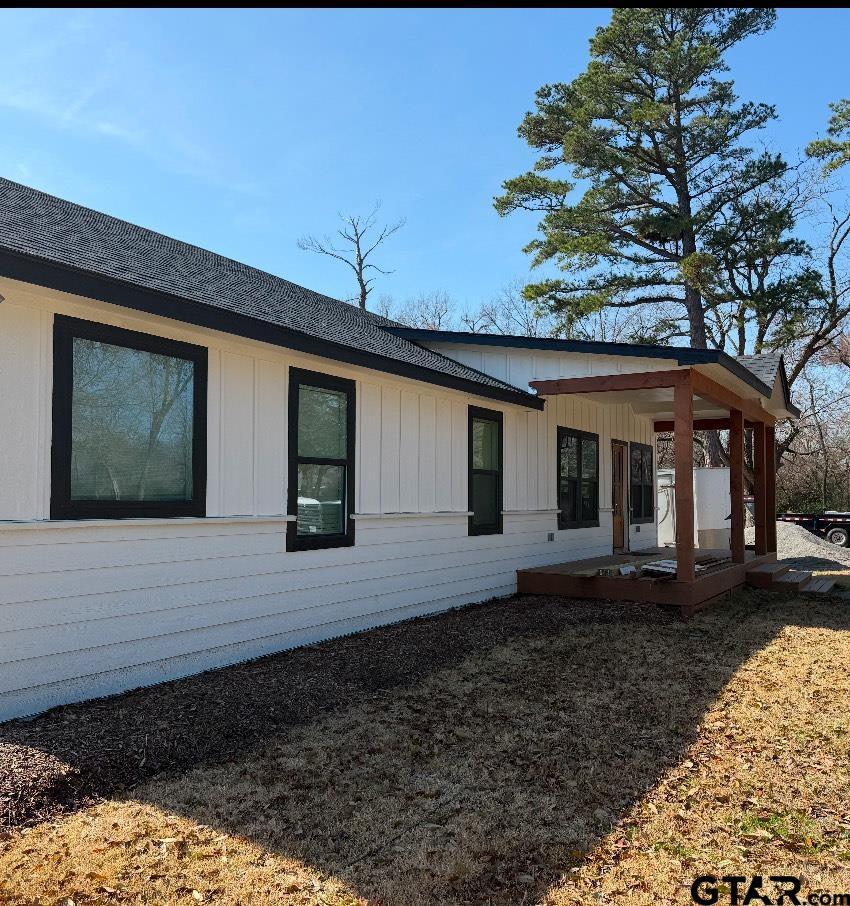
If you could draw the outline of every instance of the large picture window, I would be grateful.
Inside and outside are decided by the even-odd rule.
[[[599,526],[599,444],[598,435],[567,428],[558,427],[558,525],[560,529]]]
[[[502,530],[502,510],[503,488],[502,465],[502,413],[474,407],[469,407],[469,509],[472,514],[469,519],[469,534],[499,534]]]
[[[354,529],[351,517],[354,491],[355,385],[353,381],[293,368],[290,372],[289,427],[289,513],[296,516],[296,521],[288,527],[288,546],[290,550],[312,549],[352,545],[354,541]]]
[[[653,522],[655,515],[655,500],[653,474],[653,450],[651,446],[637,443],[630,443],[630,499],[631,523],[636,524]]]
[[[86,321],[56,316],[54,326],[54,372],[51,519],[200,516],[205,514],[207,350],[201,347]]]

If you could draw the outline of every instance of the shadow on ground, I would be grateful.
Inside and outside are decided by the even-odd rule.
[[[113,700],[63,710],[34,722],[0,727],[0,742],[56,757],[70,765],[77,784],[61,804],[68,808],[85,796],[114,793],[158,770],[168,773],[132,791],[136,799],[240,837],[341,880],[357,895],[379,903],[537,903],[685,753],[698,735],[701,718],[739,667],[790,624],[850,629],[850,613],[843,606],[782,601],[747,592],[685,624],[653,608],[528,598],[500,601],[343,640]],[[75,757],[74,745],[99,721],[98,740],[115,735],[115,744],[98,763],[91,750]],[[23,817],[53,809],[49,789]]]
[[[794,569],[841,572],[847,572],[848,568],[848,563],[832,559],[827,557],[811,556],[797,557],[784,558],[780,561]]]

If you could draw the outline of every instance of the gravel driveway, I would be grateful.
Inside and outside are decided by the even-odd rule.
[[[850,570],[850,549],[834,545],[808,531],[802,527],[791,523],[777,522],[777,559],[788,560],[793,567],[806,570],[833,571]],[[750,527],[745,532],[746,543],[753,543],[755,539],[754,528]]]

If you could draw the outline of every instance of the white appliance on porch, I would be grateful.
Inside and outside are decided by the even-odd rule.
[[[694,540],[698,548],[720,550],[730,548],[730,522],[731,506],[729,469],[725,467],[694,469]],[[658,542],[660,546],[673,546],[675,542],[676,527],[675,522],[675,478],[673,469],[659,469],[657,474]]]

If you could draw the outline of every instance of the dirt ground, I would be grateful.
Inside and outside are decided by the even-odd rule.
[[[19,824],[0,839],[0,900],[12,903],[270,903],[345,906],[352,904],[521,904],[690,903],[690,884],[697,875],[796,875],[805,891],[850,892],[850,606],[747,592],[685,623],[652,608],[527,598],[508,599],[348,639],[0,728],[14,789],[6,798]],[[70,782],[39,785],[35,776],[44,760],[61,763]],[[99,762],[95,746],[112,738],[111,747]]]

